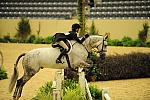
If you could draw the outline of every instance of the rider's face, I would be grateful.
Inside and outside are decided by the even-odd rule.
[[[76,31],[78,33],[80,29],[81,28],[77,28]]]

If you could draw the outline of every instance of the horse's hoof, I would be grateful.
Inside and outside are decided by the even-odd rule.
[[[19,98],[17,96],[13,96],[13,100],[18,100]]]
[[[17,100],[16,97],[13,97],[13,100]]]

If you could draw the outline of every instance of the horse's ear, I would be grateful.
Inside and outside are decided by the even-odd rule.
[[[106,40],[110,37],[110,33],[106,33],[104,37],[105,41]]]

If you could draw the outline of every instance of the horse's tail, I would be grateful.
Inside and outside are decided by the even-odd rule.
[[[14,72],[11,78],[9,85],[9,92],[13,92],[12,91],[17,80],[19,75],[17,67],[19,61],[21,57],[25,56],[25,53],[21,54],[17,59],[15,64],[14,65]]]

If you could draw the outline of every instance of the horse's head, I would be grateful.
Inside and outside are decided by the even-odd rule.
[[[90,36],[85,40],[84,44],[88,51],[91,52],[93,48],[96,48],[98,53],[102,53],[107,51],[107,41],[108,35],[106,34],[105,36],[97,35],[92,35]]]

